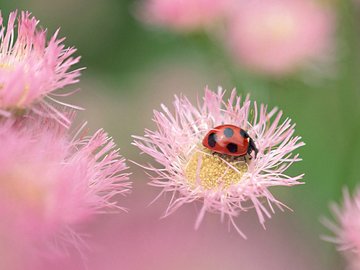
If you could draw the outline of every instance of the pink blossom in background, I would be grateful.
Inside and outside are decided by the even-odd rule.
[[[26,261],[26,257],[32,259],[45,257],[50,258],[60,256],[67,252],[68,247],[77,249],[81,252],[84,245],[82,237],[76,232],[76,226],[97,214],[113,210],[122,209],[113,197],[118,194],[127,194],[130,189],[128,174],[123,172],[127,167],[124,159],[120,155],[113,141],[103,130],[98,130],[93,136],[85,136],[81,129],[76,136],[68,134],[66,128],[52,121],[37,119],[24,119],[15,121],[11,119],[3,120],[0,125],[1,150],[0,155],[0,217],[0,250],[4,249],[6,255],[0,260],[0,268],[3,269],[4,259],[14,257],[13,262],[21,262]]]
[[[71,93],[55,93],[54,91],[77,82],[80,75],[80,69],[75,69],[71,70],[73,66],[79,62],[80,57],[72,57],[76,50],[75,48],[68,48],[63,45],[64,38],[58,38],[58,30],[47,43],[46,36],[46,30],[38,29],[38,21],[28,12],[22,12],[17,18],[17,12],[11,12],[8,21],[4,26],[3,17],[0,16],[0,94],[0,114],[4,116],[9,116],[20,111],[29,110],[42,115],[46,115],[57,119],[64,124],[68,125],[71,123],[56,108],[52,103],[57,103],[61,105],[68,105],[57,101],[53,98],[59,95],[68,95]]]
[[[315,0],[269,0],[265,1],[251,0],[235,0],[234,5],[229,16],[228,27],[226,35],[226,40],[233,55],[238,63],[254,71],[278,76],[287,74],[295,71],[310,61],[315,61],[321,58],[326,58],[328,53],[333,45],[334,20],[333,15],[327,7],[323,6]]]
[[[156,190],[148,188],[144,180],[147,175],[138,168],[134,168],[132,177],[135,185],[134,192],[128,201],[130,211],[125,216],[119,215],[108,215],[104,218],[90,223],[86,232],[91,235],[91,241],[96,243],[96,247],[91,243],[93,250],[89,252],[85,268],[83,262],[79,259],[65,259],[55,264],[47,264],[45,270],[164,270],[296,270],[331,270],[320,258],[327,255],[322,248],[324,244],[313,231],[306,231],[300,215],[289,215],[285,213],[278,213],[276,219],[272,219],[267,225],[267,231],[263,230],[257,222],[256,212],[248,212],[242,223],[242,227],[247,233],[249,240],[243,240],[237,235],[236,231],[226,232],[221,224],[217,221],[217,215],[207,215],[203,221],[201,231],[194,231],[192,225],[196,211],[195,205],[188,205],[181,208],[176,214],[164,219],[159,219],[161,208],[167,206],[167,197],[161,198],[154,204],[158,207],[146,207],[156,194]]]
[[[138,13],[141,19],[146,22],[152,24],[175,30],[175,31],[186,32],[196,31],[205,29],[215,24],[220,18],[224,16],[229,0],[144,0],[140,5]]]
[[[172,194],[165,216],[169,215],[185,204],[197,201],[203,202],[195,227],[198,227],[206,212],[220,213],[222,221],[227,216],[229,222],[245,237],[243,233],[239,230],[234,220],[241,212],[254,208],[263,226],[266,218],[270,218],[274,211],[273,204],[282,209],[284,205],[270,193],[269,187],[276,186],[291,186],[301,184],[300,180],[303,175],[289,176],[284,172],[295,162],[300,161],[299,155],[293,155],[292,151],[303,145],[300,137],[294,135],[294,125],[289,118],[281,121],[282,113],[275,109],[268,111],[266,105],[259,105],[255,102],[236,96],[236,90],[232,91],[228,100],[224,100],[225,92],[221,89],[216,93],[206,88],[203,101],[194,106],[185,96],[175,97],[173,114],[165,105],[161,105],[162,111],[154,111],[154,121],[157,127],[155,131],[145,129],[145,137],[135,136],[134,144],[143,152],[153,157],[159,166],[151,165],[142,165],[151,175],[151,185],[161,188],[161,194],[168,192]],[[224,156],[214,155],[202,146],[201,142],[208,131],[221,124],[232,124],[245,129],[254,140],[259,150],[258,157],[246,162],[241,159],[234,159]]]
[[[324,219],[323,222],[328,228],[334,232],[335,236],[330,237],[324,237],[325,240],[335,243],[339,251],[343,253],[347,259],[349,264],[349,269],[356,270],[360,269],[360,188],[357,189],[353,197],[350,196],[349,192],[346,188],[343,193],[343,202],[342,206],[332,204],[331,208],[336,219],[338,224],[336,224],[328,219]]]

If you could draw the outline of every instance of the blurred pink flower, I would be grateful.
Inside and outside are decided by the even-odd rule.
[[[336,244],[339,251],[343,252],[349,263],[349,269],[356,270],[360,269],[360,188],[357,189],[352,199],[349,192],[346,188],[343,193],[343,206],[341,207],[334,203],[331,206],[334,215],[337,220],[338,224],[335,223],[327,219],[322,220],[324,225],[334,232],[335,236],[330,236],[322,237],[326,240]]]
[[[127,193],[130,189],[128,174],[123,172],[127,167],[124,159],[119,154],[112,139],[103,131],[99,130],[92,136],[82,136],[78,134],[73,138],[68,134],[66,128],[53,121],[41,120],[37,118],[34,120],[28,119],[14,122],[11,118],[0,123],[0,138],[2,147],[0,154],[0,239],[8,239],[17,254],[21,254],[17,247],[30,257],[51,257],[61,255],[70,247],[74,247],[80,251],[83,244],[82,239],[76,232],[75,226],[99,213],[104,213],[110,209],[124,209],[116,204],[115,195]]]
[[[229,20],[228,30],[226,38],[228,42],[230,50],[233,54],[239,63],[257,72],[278,76],[287,74],[295,71],[310,61],[315,61],[317,59],[329,57],[327,54],[333,45],[332,35],[335,29],[333,15],[329,9],[312,0],[269,0],[265,1],[251,0],[234,0],[236,5],[232,10]]]
[[[3,26],[3,19],[0,13],[0,111],[0,115],[7,116],[20,111],[29,110],[39,114],[45,114],[57,119],[64,124],[70,124],[69,120],[64,117],[51,103],[53,102],[63,105],[68,105],[55,100],[54,96],[69,95],[69,93],[55,94],[54,91],[77,82],[80,75],[80,69],[70,70],[73,66],[79,62],[80,57],[73,58],[76,48],[67,48],[62,44],[64,38],[58,39],[58,29],[48,42],[46,42],[46,30],[41,30],[37,29],[38,21],[28,12],[21,12],[16,25],[17,11],[10,13],[7,26]]]
[[[154,121],[157,126],[157,130],[153,131],[146,129],[144,137],[134,136],[135,140],[133,144],[140,148],[145,153],[153,157],[160,166],[147,165],[141,166],[151,172],[151,185],[162,188],[161,194],[167,192],[172,193],[171,201],[165,213],[165,217],[172,213],[184,204],[200,200],[203,204],[195,226],[198,227],[206,212],[220,213],[222,221],[226,215],[230,223],[245,237],[234,222],[234,218],[238,216],[241,211],[246,211],[251,208],[255,208],[260,222],[263,226],[266,217],[270,218],[274,210],[272,203],[282,209],[283,204],[276,199],[270,192],[268,188],[274,186],[291,186],[299,184],[303,174],[294,177],[286,175],[285,171],[295,162],[300,161],[299,155],[292,155],[292,151],[303,145],[298,136],[294,137],[294,125],[288,117],[280,123],[282,112],[277,112],[276,108],[267,113],[267,106],[251,102],[248,98],[244,100],[236,96],[236,90],[232,91],[228,101],[223,101],[224,91],[220,89],[215,93],[206,88],[203,103],[198,102],[198,106],[193,106],[186,97],[175,97],[174,106],[175,110],[174,115],[165,105],[161,105],[162,111],[154,111]],[[235,159],[224,155],[214,155],[200,143],[209,130],[221,124],[232,124],[245,129],[254,140],[259,150],[258,157],[246,162],[240,158]],[[264,200],[268,204],[269,209],[263,204]],[[274,118],[271,124],[270,118]]]
[[[143,2],[140,6],[139,13],[141,19],[148,23],[172,29],[176,31],[185,32],[197,31],[205,29],[217,22],[224,14],[229,1],[227,0],[143,0]]]

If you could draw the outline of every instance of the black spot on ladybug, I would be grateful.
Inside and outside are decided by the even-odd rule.
[[[240,135],[244,138],[249,138],[249,136],[247,132],[241,129],[240,130]]]
[[[231,138],[233,136],[234,132],[232,128],[225,128],[224,130],[224,134],[227,138]]]
[[[228,143],[230,144],[227,144],[226,148],[230,151],[228,152],[235,153],[236,153],[238,149],[237,145],[233,143]]]
[[[211,133],[210,135],[209,133],[208,140],[208,145],[213,148],[214,146],[215,148],[216,142],[217,140],[216,135],[215,133]]]

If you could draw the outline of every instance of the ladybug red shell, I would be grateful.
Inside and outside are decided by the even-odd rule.
[[[239,127],[232,125],[227,124],[218,126],[208,132],[204,138],[202,142],[203,146],[209,149],[214,152],[218,153],[237,157],[238,156],[244,156],[251,153],[253,150],[255,153],[255,158],[256,158],[258,151],[253,140],[250,137],[247,132]]]

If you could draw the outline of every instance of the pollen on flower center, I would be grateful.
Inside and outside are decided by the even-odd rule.
[[[222,189],[227,189],[232,185],[240,182],[242,177],[248,171],[248,166],[241,156],[237,158],[229,156],[213,154],[207,149],[195,150],[185,168],[185,175],[188,182],[192,188],[199,186],[207,190]]]

